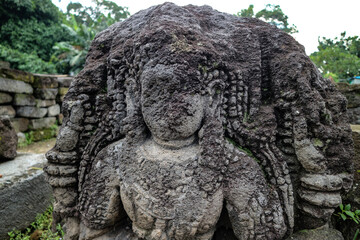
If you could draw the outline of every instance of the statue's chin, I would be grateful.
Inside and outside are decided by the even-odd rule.
[[[177,139],[171,140],[166,140],[159,138],[158,138],[155,136],[152,137],[155,142],[159,145],[166,148],[175,149],[179,149],[190,145],[195,142],[195,135],[191,135],[190,137]]]

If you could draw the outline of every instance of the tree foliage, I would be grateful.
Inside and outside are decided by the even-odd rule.
[[[319,37],[319,42],[318,51],[311,54],[310,56],[311,60],[315,63],[325,77],[330,76],[336,80],[341,79],[345,79],[356,76],[360,75],[360,39],[358,36],[348,37],[346,35],[346,31],[340,34],[340,38],[330,39],[323,37],[321,40]]]
[[[72,38],[66,41],[62,41],[55,44],[53,48],[56,51],[53,57],[53,59],[57,64],[58,71],[76,74],[82,69],[85,62],[86,55],[89,49],[91,42],[97,33],[105,29],[114,23],[122,20],[126,18],[130,15],[126,7],[122,7],[111,1],[105,0],[93,0],[95,7],[89,6],[91,7],[84,6],[79,3],[70,3],[67,7],[67,12],[66,14],[67,18],[62,25],[72,37]]]
[[[290,25],[288,22],[288,16],[284,14],[282,10],[279,5],[277,5],[267,4],[265,8],[255,14],[254,11],[254,5],[248,5],[250,6],[246,9],[242,9],[239,13],[238,11],[237,16],[242,17],[257,18],[269,23],[290,34],[298,32],[297,27],[294,25]]]
[[[23,53],[32,54],[36,55],[45,61],[48,61],[53,53],[52,47],[55,43],[69,38],[69,34],[60,26],[62,19],[62,14],[55,5],[54,6],[50,0],[24,0],[20,1],[14,0],[2,0],[0,3],[0,13],[2,24],[0,28],[0,43],[9,48],[17,50]]]
[[[67,73],[76,74],[83,66],[91,42],[97,33],[103,30],[112,24],[128,17],[129,13],[126,7],[122,7],[111,1],[107,0],[92,0],[94,7],[90,7],[84,6],[79,3],[70,3],[67,8],[67,12],[63,13],[49,0],[0,0],[0,60],[9,61],[12,68],[16,68],[32,72],[43,73]]]
[[[69,17],[74,16],[76,21],[79,25],[84,24],[88,27],[93,27],[97,31],[103,30],[112,24],[127,18],[130,14],[126,7],[119,6],[115,3],[111,1],[105,0],[91,0],[95,5],[94,7],[90,6],[84,6],[79,3],[70,3],[67,7],[67,16]]]
[[[7,61],[11,63],[11,67],[13,68],[35,73],[56,73],[56,67],[53,63],[45,61],[37,56],[36,54],[30,54],[14,49],[8,47],[0,44],[0,60],[2,59]]]

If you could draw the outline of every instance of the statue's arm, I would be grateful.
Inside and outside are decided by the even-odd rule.
[[[93,162],[90,170],[83,184],[79,199],[80,203],[80,212],[83,221],[88,228],[95,229],[105,229],[112,226],[117,223],[126,216],[124,209],[123,209],[120,197],[119,174],[117,171],[118,162],[122,162],[119,158],[119,152],[122,150],[123,140],[119,140],[109,145],[100,151],[96,156]]]
[[[227,173],[225,188],[225,193],[226,207],[228,211],[230,220],[235,234],[239,239],[256,239],[262,237],[265,239],[281,239],[287,231],[287,227],[285,223],[285,214],[278,195],[274,187],[267,183],[264,174],[255,159],[249,156],[244,152],[236,148],[228,145],[227,149],[228,155],[229,165]]]
[[[69,217],[75,216],[77,211],[76,207],[78,198],[78,173],[81,156],[81,150],[83,146],[86,132],[82,126],[84,122],[85,115],[87,110],[86,107],[91,105],[88,102],[89,99],[87,95],[83,94],[66,101],[63,105],[63,112],[65,116],[62,126],[58,135],[55,147],[45,154],[48,161],[46,168],[44,169],[48,176],[48,181],[52,187],[55,200],[53,213],[54,219],[54,225]]]

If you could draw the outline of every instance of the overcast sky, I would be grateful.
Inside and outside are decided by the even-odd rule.
[[[208,5],[219,11],[235,14],[242,9],[247,8],[250,4],[254,4],[255,12],[264,8],[266,4],[279,4],[283,12],[289,17],[288,22],[297,26],[299,33],[291,35],[306,48],[307,55],[317,50],[318,40],[318,36],[322,37],[333,38],[340,35],[341,32],[346,31],[348,36],[360,35],[360,0],[304,0],[300,1],[288,0],[232,0],[191,0],[171,0],[176,4],[181,6],[190,4],[197,5]],[[133,14],[148,7],[166,2],[162,0],[112,0],[119,5],[128,7],[129,12]],[[51,0],[65,12],[66,7],[70,0]],[[72,2],[79,2],[86,6],[90,1],[82,0],[72,0]]]

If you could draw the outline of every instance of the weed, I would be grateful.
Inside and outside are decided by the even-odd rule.
[[[360,220],[360,210],[351,211],[351,205],[349,204],[346,205],[340,204],[340,208],[341,212],[336,213],[335,216],[337,216],[341,217],[344,221],[348,219],[350,219],[359,224]]]
[[[360,220],[360,210],[358,209],[354,211],[351,210],[351,205],[349,204],[345,205],[341,204],[340,205],[339,207],[341,211],[339,212],[334,214],[334,215],[339,217],[345,221],[346,220],[351,220],[355,222],[357,224],[359,224]],[[360,229],[357,229],[354,235],[353,240],[356,240],[358,235],[360,231]]]
[[[28,240],[33,239],[35,235],[39,236],[39,239],[47,240],[51,239],[52,240],[61,240],[63,237],[64,233],[59,223],[56,227],[57,230],[54,234],[51,230],[52,218],[52,214],[53,208],[51,205],[46,211],[46,212],[42,214],[38,214],[34,222],[32,222],[30,226],[24,230],[22,231],[14,229],[14,230],[8,233],[10,240]]]

